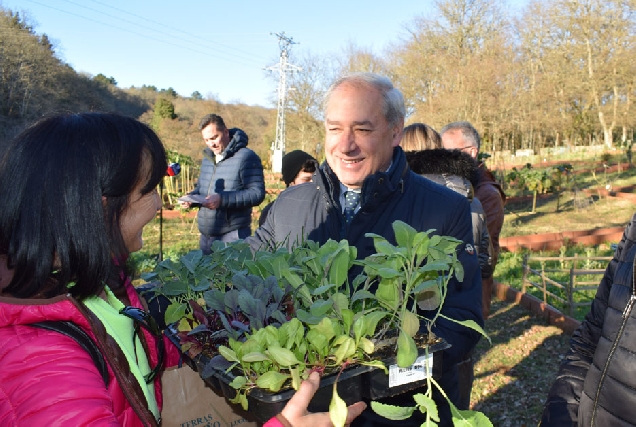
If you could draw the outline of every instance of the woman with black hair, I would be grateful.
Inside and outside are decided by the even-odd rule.
[[[50,116],[32,125],[10,142],[0,157],[0,327],[0,426],[51,426],[55,425],[94,426],[159,426],[162,403],[160,374],[164,366],[176,365],[179,353],[164,337],[132,286],[126,266],[129,254],[142,248],[142,228],[155,216],[161,202],[156,189],[167,169],[166,152],[156,134],[147,126],[131,118],[105,113],[85,113]],[[301,390],[279,416],[267,424],[280,427],[279,419],[292,425],[330,425],[328,414],[308,414],[306,408],[319,380],[315,376],[301,386]],[[352,418],[358,413],[356,406],[350,413]]]

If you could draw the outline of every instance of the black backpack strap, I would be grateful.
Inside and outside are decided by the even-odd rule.
[[[104,357],[94,341],[79,326],[72,322],[68,321],[41,321],[43,322],[32,323],[31,326],[33,326],[52,331],[58,332],[76,341],[91,357],[102,377],[107,388],[108,386],[110,377],[109,376],[108,369]]]

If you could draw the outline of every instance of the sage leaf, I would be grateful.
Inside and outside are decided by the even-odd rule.
[[[167,325],[174,323],[178,321],[186,315],[187,309],[187,304],[183,303],[178,303],[174,302],[168,306],[165,313],[165,321]]]
[[[247,380],[245,376],[236,376],[229,385],[235,389],[239,389],[244,386],[247,382]]]
[[[381,403],[376,401],[370,401],[371,409],[379,415],[388,419],[397,421],[398,420],[405,420],[411,417],[417,408],[416,406],[410,407],[403,407],[386,404]]]
[[[408,335],[404,332],[400,331],[398,338],[397,344],[398,348],[397,353],[396,360],[399,367],[403,368],[411,366],[415,361],[417,357],[418,353],[416,345],[412,337]]]
[[[346,282],[350,265],[349,264],[349,255],[347,251],[341,248],[336,254],[336,255],[332,261],[329,270],[328,277],[329,283],[334,284],[339,287]]]
[[[290,375],[284,374],[280,372],[276,371],[268,371],[261,375],[260,375],[256,381],[256,385],[261,388],[275,392],[279,392],[285,382],[290,378]]]
[[[271,359],[276,362],[281,366],[287,367],[297,365],[301,363],[296,357],[293,352],[288,349],[280,347],[271,347],[266,351],[266,355],[268,353]]]
[[[430,418],[434,421],[439,422],[439,416],[437,406],[433,399],[427,395],[420,393],[416,393],[413,397],[421,412],[427,413]],[[451,407],[455,406],[450,402],[449,403]]]
[[[330,418],[332,423],[334,427],[344,427],[346,422],[347,416],[348,411],[347,406],[343,399],[338,395],[337,390],[337,382],[335,382],[333,386],[333,390],[332,399],[330,403],[329,410]]]
[[[374,352],[375,346],[373,342],[367,338],[363,337],[359,339],[358,347],[361,349],[367,354],[371,354]]]
[[[419,330],[420,324],[418,316],[410,311],[407,311],[402,314],[401,319],[401,326],[403,331],[410,336],[413,337],[416,335]]]
[[[347,336],[343,341],[337,348],[334,353],[336,359],[335,364],[341,364],[345,360],[349,358],[355,354],[356,348],[355,342],[352,338]]]
[[[268,356],[263,353],[257,352],[251,352],[246,354],[242,357],[242,361],[245,362],[249,363],[270,360]]]
[[[400,220],[396,220],[392,225],[394,232],[396,241],[399,246],[409,248],[413,246],[413,240],[417,232],[413,227]]]
[[[240,362],[234,350],[231,349],[227,347],[221,345],[220,347],[219,345],[219,352],[227,361],[232,362]]]
[[[463,410],[459,410],[451,404],[451,412],[454,426],[487,427],[493,427],[492,422],[482,413],[477,411]]]

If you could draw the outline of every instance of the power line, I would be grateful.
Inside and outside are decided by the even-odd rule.
[[[58,8],[33,0],[27,0],[33,3],[70,15],[78,17],[82,19],[100,24],[109,27],[122,31],[137,35],[137,36],[162,43],[189,50],[198,53],[209,56],[211,52],[199,50],[188,45],[182,45],[163,39],[159,39],[150,35],[140,33],[130,29],[111,24],[66,10]],[[249,63],[241,62],[243,59],[235,55],[234,59],[218,57],[232,63],[234,61],[246,66],[255,66],[256,62]],[[108,16],[113,16],[103,12],[95,11]],[[114,17],[116,19],[127,22],[131,22],[123,19]],[[153,31],[158,32],[157,30],[151,29]]]
[[[167,29],[179,32],[195,39],[201,40],[207,43],[211,43],[233,51],[239,52],[244,54],[250,58],[255,56],[251,53],[242,51],[233,47],[220,43],[210,40],[204,38],[195,34],[190,33],[174,27],[171,27],[167,25],[147,18],[104,3],[97,0],[90,0],[93,2],[118,11],[134,17],[160,26]],[[269,59],[263,58],[263,62]],[[65,1],[70,2],[70,0]]]

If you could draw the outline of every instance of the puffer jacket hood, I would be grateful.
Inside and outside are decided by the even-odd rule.
[[[474,188],[479,183],[479,175],[478,166],[474,160],[470,155],[459,150],[433,149],[429,150],[405,152],[407,161],[412,171],[420,175],[446,174],[451,175],[456,175],[468,180]]]
[[[476,187],[479,181],[479,169],[478,165],[471,156],[458,150],[432,149],[404,153],[411,170],[432,181],[442,185],[468,198],[471,204],[471,212],[473,227],[473,238],[478,255],[482,278],[492,276],[493,266],[492,259],[494,251],[488,229],[484,209],[480,201],[474,197]]]
[[[247,134],[242,130],[238,128],[230,128],[229,131],[230,141],[224,151],[222,152],[224,160],[231,157],[239,150],[243,148],[247,147],[249,138]],[[204,156],[208,157],[211,160],[215,158],[214,153],[207,146],[204,150]]]

